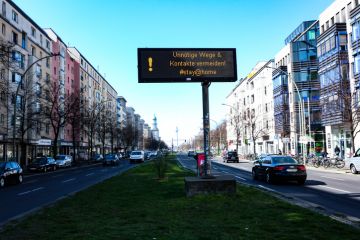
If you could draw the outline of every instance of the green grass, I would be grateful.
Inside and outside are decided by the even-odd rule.
[[[149,163],[96,185],[37,213],[17,223],[6,226],[0,235],[0,239],[100,239],[179,239],[183,240],[200,239],[326,239],[359,239],[360,231],[351,227],[335,221],[329,218],[284,202],[253,188],[239,185],[235,196],[227,196],[217,195],[186,198],[184,191],[184,177],[193,174],[180,169],[174,161],[170,161],[167,170],[167,177],[159,182],[153,164]]]

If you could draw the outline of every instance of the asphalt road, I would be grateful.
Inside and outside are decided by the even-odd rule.
[[[11,220],[38,209],[54,202],[73,193],[77,192],[120,173],[125,171],[134,166],[133,164],[129,164],[128,160],[122,160],[119,166],[111,166],[103,167],[101,164],[72,168],[58,170],[54,172],[41,173],[25,176],[22,184],[5,187],[4,189],[0,189],[0,226]]]
[[[268,184],[263,181],[256,181],[252,179],[251,173],[252,163],[247,161],[236,163],[224,163],[219,159],[212,161],[212,175],[230,174],[234,175],[237,181],[246,184],[250,185],[283,195],[292,199],[297,199],[309,203],[312,207],[321,210],[325,210],[329,215],[344,217],[354,222],[360,222],[360,174],[356,175],[345,173],[332,172],[327,170],[311,169],[307,168],[308,177],[304,186],[300,186],[294,183]],[[187,168],[194,170],[196,169],[195,160],[187,155],[178,155],[178,159],[181,164]]]

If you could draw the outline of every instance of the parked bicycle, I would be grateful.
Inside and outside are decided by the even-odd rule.
[[[339,157],[331,158],[326,157],[326,158],[319,157],[315,160],[313,160],[313,166],[317,168],[321,166],[322,166],[325,168],[334,167],[339,168],[339,169],[344,167],[345,165],[345,161]]]

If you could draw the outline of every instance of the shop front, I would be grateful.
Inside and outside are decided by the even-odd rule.
[[[343,126],[327,126],[325,127],[326,133],[326,144],[328,156],[333,157],[335,157],[338,152],[339,157],[344,158],[346,158],[352,156],[353,152],[352,150],[351,131]]]

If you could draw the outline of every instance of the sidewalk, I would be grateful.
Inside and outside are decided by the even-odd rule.
[[[253,165],[253,161],[251,160],[243,159],[239,159],[239,163],[228,163],[224,162],[221,156],[216,156],[212,158],[212,161],[217,163],[235,168],[243,169],[241,164],[247,163],[251,165],[251,166]],[[325,172],[329,172],[341,174],[351,174],[351,173],[350,169],[325,168],[323,167],[316,168],[312,166],[306,165],[306,168],[311,170]]]

